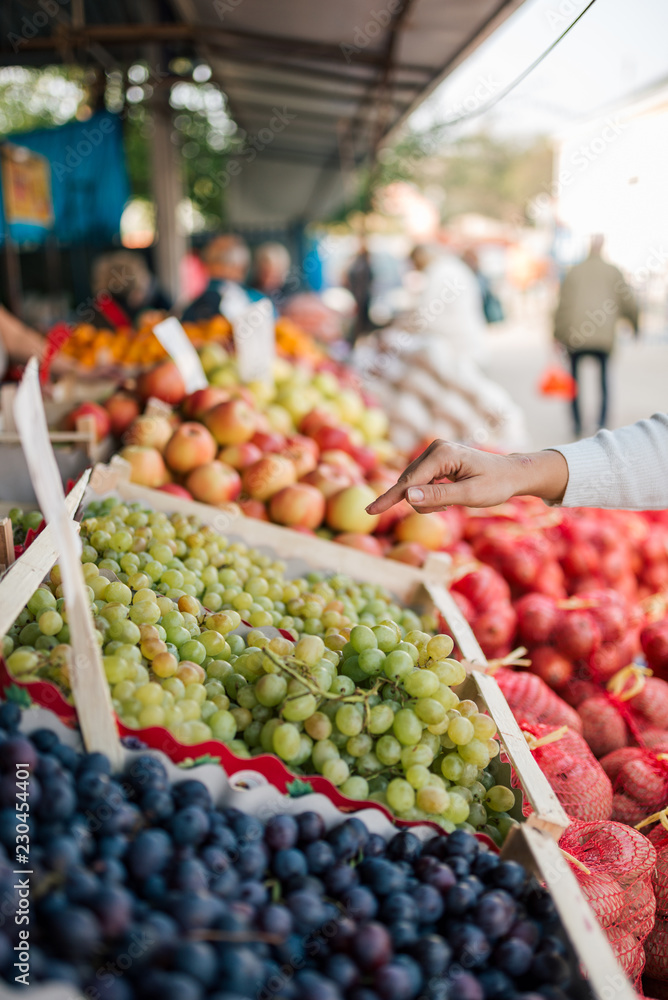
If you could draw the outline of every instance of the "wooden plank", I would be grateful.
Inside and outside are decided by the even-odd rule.
[[[569,818],[545,775],[536,762],[504,695],[493,677],[475,669],[470,675],[470,679],[496,725],[499,737],[508,758],[520,782],[525,795],[534,812],[526,822],[547,832],[557,842],[570,822]]]
[[[576,878],[556,843],[544,832],[525,824],[511,831],[500,855],[507,860],[515,860],[531,868],[549,890],[576,957],[597,1000],[636,1000],[637,994],[617,961],[605,933],[583,895]],[[587,995],[578,992],[577,997]]]
[[[424,588],[430,599],[439,611],[447,623],[451,633],[464,658],[474,664],[482,670],[486,668],[487,660],[470,626],[446,586],[427,578],[423,584]]]
[[[13,526],[10,517],[3,517],[0,521],[0,569],[7,569],[15,560],[15,553],[13,537]]]
[[[4,635],[12,625],[34,592],[50,571],[57,559],[57,549],[55,532],[51,526],[47,526],[34,541],[24,554],[17,559],[0,581],[0,636]],[[69,515],[73,518],[83,498],[90,476],[90,471],[86,471],[66,498],[65,502]]]

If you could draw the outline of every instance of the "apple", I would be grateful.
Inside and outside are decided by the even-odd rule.
[[[124,439],[126,443],[150,447],[154,447],[163,452],[168,442],[174,433],[174,428],[167,416],[145,414],[138,416],[128,430]]]
[[[376,493],[366,484],[355,484],[330,497],[327,502],[326,517],[328,526],[337,532],[371,534],[378,524],[378,515],[368,515],[365,509],[367,505],[376,499]]]
[[[314,529],[320,525],[323,519],[325,511],[325,499],[321,492],[314,486],[299,482],[285,487],[274,494],[271,498],[269,505],[269,515],[271,520],[277,523],[291,527],[299,526]]]
[[[317,487],[326,499],[346,488],[354,484],[355,480],[349,473],[339,467],[323,464],[319,464],[316,469],[302,477],[301,481],[310,485]]]
[[[186,397],[183,404],[183,413],[189,419],[201,420],[206,412],[221,403],[228,401],[230,397],[230,393],[224,389],[214,386],[207,386],[206,388],[200,389]]]
[[[316,442],[322,453],[323,452],[338,450],[349,453],[353,446],[349,434],[342,428],[329,425],[323,425],[310,435]]]
[[[299,429],[301,434],[312,437],[323,427],[332,425],[333,416],[329,411],[320,408],[316,408],[307,413],[299,423]]]
[[[262,454],[273,452],[283,452],[286,446],[286,437],[282,434],[275,432],[256,431],[251,438],[251,442],[259,448]]]
[[[184,499],[193,500],[192,494],[182,485],[175,483],[167,483],[164,485],[159,487],[159,490]]]
[[[238,382],[230,387],[230,397],[241,399],[253,409],[256,409],[256,400],[251,390],[247,386],[241,385]]]
[[[249,441],[240,444],[230,445],[221,449],[217,457],[221,461],[232,466],[236,469],[243,469],[259,460],[262,456],[262,452],[258,446]]]
[[[262,501],[248,498],[239,500],[239,505],[245,516],[265,521],[269,521],[269,517],[265,506]]]
[[[449,536],[448,526],[436,512],[422,514],[413,512],[398,523],[395,532],[397,540],[403,542],[417,542],[429,550],[435,551],[441,549]]]
[[[428,554],[428,550],[418,542],[400,542],[392,547],[387,554],[388,558],[421,568],[424,563]]]
[[[381,541],[369,534],[350,532],[348,533],[343,533],[335,537],[334,541],[340,544],[360,550],[374,556],[381,557],[385,554]]]
[[[168,361],[139,376],[137,387],[140,396],[144,401],[153,396],[175,406],[180,404],[186,395],[186,389],[181,375],[176,365],[172,361]]]
[[[120,451],[119,456],[130,464],[131,468],[130,480],[137,484],[153,488],[165,485],[169,480],[169,474],[160,452],[156,448],[136,445],[130,445]]]
[[[198,352],[203,369],[206,375],[229,362],[229,356],[226,350],[221,344],[214,342],[210,342],[203,345]]]
[[[288,411],[280,405],[276,404],[272,404],[267,407],[265,415],[268,428],[283,434],[288,435],[294,430],[294,426],[292,418]]]
[[[242,481],[244,492],[253,499],[262,500],[267,500],[280,490],[296,481],[296,473],[294,465],[287,457],[273,453],[269,453],[252,465],[244,469],[242,473]]]
[[[241,479],[237,470],[221,461],[213,460],[194,469],[188,476],[186,480],[186,486],[196,500],[213,505],[219,505],[236,499],[241,489]]]
[[[298,479],[317,468],[319,451],[317,445],[311,438],[301,435],[294,435],[288,438],[284,452],[291,460],[295,466]]]
[[[320,457],[320,462],[329,465],[336,466],[347,471],[357,479],[361,481],[364,477],[361,469],[357,463],[351,455],[344,451],[336,449],[321,452]]]
[[[131,395],[121,392],[117,392],[107,399],[104,406],[109,416],[111,432],[116,436],[122,436],[139,414],[141,410],[136,399]]]
[[[83,417],[92,417],[95,424],[95,438],[98,442],[104,439],[111,431],[111,419],[106,409],[102,406],[93,402],[85,402],[69,413],[65,419],[65,429],[72,430],[76,429],[77,421]]]
[[[254,411],[247,403],[240,399],[231,399],[216,406],[205,414],[204,422],[217,442],[222,446],[242,443],[250,440],[254,435],[256,428],[256,416]]]
[[[209,431],[201,423],[191,422],[185,422],[174,432],[167,445],[164,453],[166,462],[171,470],[180,474],[187,474],[197,467],[213,461],[216,455],[217,449],[216,443]]]

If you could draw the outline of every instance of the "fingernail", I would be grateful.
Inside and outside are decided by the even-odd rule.
[[[424,491],[419,488],[410,488],[407,492],[407,499],[411,502],[419,502],[424,500]]]

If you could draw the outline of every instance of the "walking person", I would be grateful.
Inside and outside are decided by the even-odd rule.
[[[580,401],[579,368],[582,357],[592,357],[598,362],[600,371],[601,401],[598,428],[605,427],[608,410],[608,380],[609,360],[615,345],[618,319],[627,319],[637,337],[638,330],[638,310],[635,298],[619,269],[602,258],[604,236],[594,235],[591,241],[590,254],[583,262],[573,267],[564,279],[554,321],[554,338],[566,348],[570,358],[572,374],[576,384],[576,393],[571,405],[575,434],[579,437],[582,432],[582,419]]]

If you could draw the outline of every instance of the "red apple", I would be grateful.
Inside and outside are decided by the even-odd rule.
[[[316,408],[305,415],[299,424],[299,429],[301,434],[311,437],[323,426],[331,426],[334,418],[331,414],[324,410]]]
[[[170,469],[178,474],[187,474],[197,467],[213,461],[216,455],[217,449],[216,443],[210,433],[202,424],[193,422],[184,422],[175,432],[170,439],[165,449],[165,459]]]
[[[315,469],[318,463],[318,446],[312,439],[302,435],[295,435],[287,439],[287,443],[283,453],[287,455],[295,465],[296,472],[298,480]]]
[[[192,494],[182,485],[175,483],[167,483],[159,488],[160,491],[168,493],[177,497],[189,500],[193,500]]]
[[[92,417],[95,423],[95,438],[99,442],[111,432],[111,419],[106,409],[102,406],[93,402],[84,402],[71,412],[65,419],[65,429],[75,430],[78,420],[83,417]]]
[[[162,456],[158,450],[154,448],[135,445],[131,445],[121,450],[119,457],[127,461],[131,467],[130,480],[137,484],[153,488],[162,486],[169,481],[169,475]]]
[[[231,397],[241,400],[248,404],[251,408],[255,408],[256,402],[252,392],[246,386],[235,384],[229,388],[229,393]]]
[[[174,433],[174,429],[169,419],[165,416],[156,414],[156,415],[145,414],[139,416],[133,423],[127,431],[124,439],[125,443],[157,448],[162,453]]]
[[[167,361],[140,376],[138,380],[137,386],[140,397],[144,400],[153,397],[160,399],[172,405],[177,405],[181,403],[186,394],[185,384],[177,367],[173,362]]]
[[[215,460],[199,466],[190,472],[186,480],[186,486],[196,500],[213,505],[219,505],[236,499],[241,489],[241,479],[236,469],[218,460]]]
[[[262,501],[248,498],[249,499],[240,499],[239,504],[245,516],[265,521],[269,521],[269,517],[265,506]]]
[[[325,499],[321,492],[315,487],[304,483],[294,483],[275,493],[271,498],[269,506],[270,519],[277,523],[292,527],[299,526],[314,529],[320,525],[323,519],[325,511]]]
[[[321,452],[320,457],[320,462],[330,465],[333,465],[348,471],[359,481],[363,480],[364,476],[360,467],[354,459],[347,452],[337,449]]]
[[[111,431],[115,436],[122,436],[135,419],[140,414],[140,408],[138,402],[133,396],[121,392],[117,392],[107,399],[104,406],[109,416],[110,421]]]
[[[364,446],[351,445],[350,450],[350,454],[361,469],[367,474],[371,473],[376,469],[378,462],[378,458],[374,450],[368,447]]]
[[[252,465],[243,470],[242,477],[243,489],[251,498],[259,500],[267,500],[279,491],[295,482],[296,478],[296,473],[294,465],[287,457],[273,453],[269,453]]]
[[[431,513],[421,514],[413,512],[399,522],[394,533],[398,541],[407,542],[418,542],[427,549],[434,551],[442,548],[447,535],[447,526],[437,513]]]
[[[365,509],[376,497],[376,493],[365,484],[355,484],[330,497],[327,502],[327,525],[337,532],[371,534],[378,524],[378,515],[368,515]]]
[[[183,413],[189,419],[201,420],[206,412],[207,412],[215,406],[227,401],[230,399],[230,394],[227,390],[217,386],[207,386],[206,388],[200,389],[186,397],[183,404]]]
[[[343,428],[323,425],[310,435],[316,442],[322,452],[334,450],[340,450],[344,452],[349,452],[352,447],[349,435]]]
[[[390,549],[387,555],[388,558],[405,563],[409,565],[420,567],[424,564],[428,551],[424,546],[417,542],[400,542]]]
[[[219,460],[232,466],[237,469],[243,469],[253,464],[262,457],[262,452],[258,446],[249,441],[240,444],[230,445],[220,450],[218,457]]]
[[[335,537],[334,541],[340,544],[348,546],[381,558],[384,554],[382,543],[376,538],[369,534],[351,532],[341,534]]]
[[[250,440],[254,435],[256,428],[256,415],[253,409],[244,401],[240,399],[233,399],[216,406],[205,414],[204,421],[218,443],[223,446],[243,443]]]
[[[255,431],[250,441],[259,448],[262,454],[273,452],[283,452],[286,446],[286,440],[285,436],[276,432]]]
[[[317,487],[326,499],[339,492],[349,486],[353,485],[355,480],[351,475],[339,467],[320,464],[316,469],[302,477],[301,481],[310,485]]]

